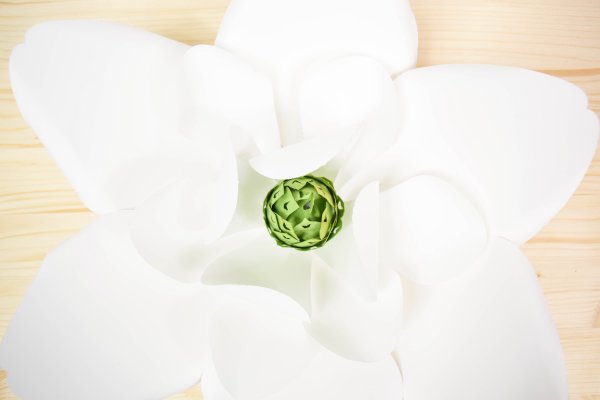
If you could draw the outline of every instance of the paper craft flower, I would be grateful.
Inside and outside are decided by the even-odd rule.
[[[517,245],[527,241],[564,205],[584,175],[595,150],[599,124],[580,89],[564,81],[524,69],[484,65],[444,65],[414,69],[417,51],[416,25],[407,0],[233,0],[224,18],[215,46],[189,46],[126,26],[92,21],[56,21],[34,26],[10,58],[10,81],[21,112],[59,164],[88,208],[100,214],[94,223],[50,253],[14,317],[0,348],[0,366],[8,371],[9,386],[24,399],[158,399],[200,382],[206,400],[374,399],[381,400],[567,399],[567,388],[561,347],[536,277]]]
[[[278,244],[283,247],[289,247],[301,250],[314,250],[322,246],[339,232],[342,226],[342,218],[344,211],[344,203],[335,192],[332,181],[322,177],[305,176],[281,181],[269,192],[263,204],[263,217],[268,231]]]

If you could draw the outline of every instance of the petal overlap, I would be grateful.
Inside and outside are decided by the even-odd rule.
[[[234,238],[233,243],[226,243],[226,253],[209,261],[201,280],[208,285],[230,286],[228,285],[252,286],[274,290],[292,299],[309,314],[311,309],[310,298],[311,258],[308,254],[292,249],[279,247],[268,234],[264,226],[246,233],[247,240],[241,240]]]
[[[250,159],[251,164],[257,171],[265,176],[276,179],[289,179],[307,174],[324,166],[335,175],[336,185],[347,180],[358,171],[365,168],[396,141],[399,131],[398,107],[399,97],[390,73],[380,62],[364,56],[352,55],[316,61],[310,64],[299,79],[299,86],[296,105],[302,138],[296,142]],[[286,133],[281,131],[282,137]]]
[[[382,262],[386,267],[399,271],[405,277],[420,283],[434,283],[446,281],[459,275],[471,267],[484,251],[488,240],[487,228],[483,217],[466,195],[449,182],[439,177],[431,175],[417,175],[381,193],[381,212],[382,216],[380,250]]]
[[[211,154],[189,163],[187,169],[178,180],[162,188],[151,196],[133,211],[130,221],[133,242],[140,253],[151,265],[176,279],[183,281],[192,280],[201,275],[203,264],[196,262],[195,254],[217,241],[226,231],[235,213],[238,196],[238,177],[237,164],[233,147],[228,137],[221,137],[219,141],[215,138],[211,143],[201,144],[191,141],[185,151],[190,153],[190,160],[196,155]]]
[[[285,387],[306,369],[318,352],[318,344],[305,332],[303,324],[306,319],[306,312],[291,299],[278,292],[258,287],[239,287],[229,287],[224,291],[232,293],[217,310],[211,322],[210,331],[211,354],[216,373],[228,393],[236,400],[261,400]]]
[[[196,138],[201,137],[206,141],[210,141],[215,127],[207,126],[206,121],[215,121],[218,131],[233,138],[239,153],[248,152],[252,153],[253,148],[247,149],[248,138],[260,153],[272,151],[280,147],[280,140],[274,101],[272,85],[268,78],[235,56],[220,48],[206,45],[198,45],[189,49],[185,55],[184,64],[185,87],[184,92],[183,118],[192,126],[186,134]],[[196,121],[197,127],[193,126]]]
[[[395,142],[398,136],[400,119],[398,115],[399,97],[390,73],[383,64],[369,57],[353,55],[315,62],[308,67],[301,80],[298,96],[298,104],[303,137],[309,139],[333,135],[337,137],[337,153],[328,169],[336,169],[335,185],[340,185],[369,164]]]
[[[416,62],[417,36],[416,25],[408,0],[380,0],[365,2],[358,0],[311,0],[298,3],[294,1],[267,0],[253,1],[239,0],[231,2],[222,22],[215,44],[239,56],[271,76],[275,86],[278,119],[284,145],[290,145],[302,139],[302,133],[298,110],[298,87],[304,69],[312,62],[323,57],[358,55],[374,58],[384,64],[392,75],[413,67]]]
[[[268,291],[273,290],[292,300],[305,311],[308,319],[305,323],[306,335],[311,335],[322,345],[346,358],[362,361],[377,361],[391,355],[402,320],[402,284],[398,275],[389,269],[373,271],[368,269],[378,268],[377,264],[369,266],[363,264],[357,251],[352,226],[347,226],[332,240],[313,254],[277,246],[274,240],[265,234],[265,227],[247,233],[247,239],[224,242],[225,252],[209,262],[202,277],[203,283],[222,289],[226,287],[253,287]]]
[[[361,265],[361,279],[366,287],[368,295],[372,300],[377,299],[377,288],[379,279],[380,261],[380,253],[379,249],[381,220],[379,182],[371,182],[363,188],[354,202],[352,212],[352,231],[355,242],[354,248],[358,254],[358,259]]]
[[[491,244],[476,268],[449,284],[440,286],[409,284],[405,287],[407,308],[404,327],[397,352],[403,371],[406,400],[468,399],[563,400],[568,398],[565,366],[558,335],[551,318],[535,273],[517,246],[503,239],[496,239]]]
[[[12,389],[26,399],[161,399],[201,381],[206,400],[403,399],[564,400],[568,394],[561,346],[534,272],[516,246],[532,237],[564,205],[584,175],[597,145],[598,119],[588,108],[584,93],[572,85],[550,76],[517,68],[479,65],[447,65],[408,70],[416,64],[417,32],[408,0],[232,0],[214,46],[189,46],[133,28],[110,23],[86,21],[54,21],[34,26],[10,57],[11,84],[20,109],[89,208],[106,215],[49,254],[0,345],[0,361]],[[324,247],[309,253],[278,247],[262,225],[261,204],[274,179],[293,178],[313,173],[332,177],[348,208],[343,230]]]
[[[205,320],[211,311],[213,296],[202,286],[184,285],[165,276],[146,263],[138,254],[129,237],[128,226],[121,215],[110,215],[101,218],[50,253],[16,313],[3,339],[0,349],[0,364],[8,373],[8,382],[15,393],[27,400],[48,399],[126,399],[161,398],[188,388],[199,380],[208,354]]]
[[[319,342],[335,353],[345,358],[365,362],[378,361],[390,356],[402,324],[403,302],[402,283],[396,273],[387,269],[381,271],[378,277],[377,297],[373,300],[364,297],[351,286],[330,266],[317,258],[313,263],[311,282],[311,319],[307,329]]]
[[[307,399],[322,400],[342,399],[349,400],[377,399],[382,400],[397,400],[402,398],[402,378],[396,364],[391,356],[378,362],[368,363],[347,360],[326,350],[322,349],[302,373],[285,387],[276,393],[265,398],[265,400],[303,400]],[[206,400],[237,400],[225,390],[214,371],[208,371],[203,377],[201,382],[203,394]]]
[[[70,181],[86,206],[97,212],[104,213],[135,206],[181,171],[182,166],[177,153],[171,151],[179,134],[181,73],[182,61],[188,46],[145,31],[113,23],[93,21],[53,21],[37,25],[29,30],[24,43],[16,47],[11,55],[9,68],[12,89],[23,117],[34,130]]]
[[[486,65],[442,65],[412,70],[397,77],[396,82],[401,99],[400,112],[402,123],[399,139],[386,157],[381,157],[379,164],[355,176],[339,193],[351,199],[367,180],[380,179],[384,187],[389,187],[418,173],[434,173],[448,178],[458,183],[482,212],[492,232],[521,244],[529,239],[556,214],[572,194],[584,175],[595,152],[598,135],[598,118],[588,108],[585,94],[577,87],[565,81],[548,75],[517,68]]]

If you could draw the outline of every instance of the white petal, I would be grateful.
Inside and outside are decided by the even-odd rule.
[[[264,226],[246,234],[245,239],[238,236],[232,236],[232,240],[226,243],[227,253],[214,258],[209,264],[202,277],[202,281],[209,285],[248,285],[271,289],[286,295],[297,302],[306,312],[310,312],[310,296],[311,258],[309,253],[298,251],[294,249],[279,247],[268,234]]]
[[[151,33],[113,23],[89,21],[55,21],[36,25],[28,31],[25,42],[14,49],[10,61],[10,76],[12,89],[23,116],[46,146],[88,207],[97,212],[106,212],[134,206],[180,171],[177,153],[169,152],[171,140],[178,135],[182,59],[188,46]]]
[[[323,137],[309,139],[250,159],[251,166],[259,173],[266,177],[274,179],[289,179],[306,175],[316,170],[324,165],[332,159],[356,134],[358,130],[351,130],[342,132],[338,134],[331,133]]]
[[[380,207],[379,186],[378,182],[374,182],[367,185],[359,194],[354,204],[352,215],[352,229],[360,261],[364,268],[363,278],[371,293],[373,293],[373,299],[377,298],[377,291],[379,263]]]
[[[402,399],[402,378],[394,361],[389,357],[384,360],[373,363],[365,363],[347,360],[323,350],[314,359],[310,365],[292,383],[276,394],[266,397],[264,400],[362,400],[366,399],[389,400],[395,400]],[[206,400],[234,400],[222,386],[214,371],[209,371],[202,377],[202,392]]]
[[[204,284],[224,286],[251,286],[270,289],[286,296],[300,306],[310,317],[310,323],[306,327],[317,340],[332,350],[346,357],[359,360],[378,360],[390,354],[394,347],[402,316],[402,289],[399,276],[387,270],[377,274],[375,294],[369,298],[363,284],[365,271],[354,249],[355,245],[351,226],[347,226],[333,239],[315,253],[332,263],[332,268],[318,261],[311,254],[277,246],[274,240],[268,236],[264,227],[256,230],[244,237],[223,242],[228,252],[212,259],[202,277]],[[352,241],[343,240],[344,235],[348,236]]]
[[[381,194],[381,252],[383,264],[400,272],[405,276],[417,282],[426,283],[440,282],[454,277],[472,266],[475,261],[483,252],[486,246],[488,236],[484,222],[478,211],[465,195],[452,185],[440,178],[430,175],[418,175]]]
[[[450,177],[467,190],[484,214],[492,231],[517,243],[526,241],[551,219],[570,197],[584,175],[595,152],[598,135],[598,120],[595,114],[587,108],[586,96],[579,88],[567,82],[547,75],[516,68],[480,65],[444,65],[413,70],[399,76],[396,81],[402,100],[401,112],[403,124],[400,139],[388,158],[379,165],[377,175],[384,183],[423,172],[436,173]],[[343,188],[347,196],[359,189],[355,188]],[[355,184],[372,178],[356,178]]]
[[[359,244],[355,232],[354,221],[347,216],[354,213],[353,204],[346,203],[346,213],[343,219],[343,226],[339,233],[322,247],[314,250],[314,254],[334,271],[337,277],[338,277],[359,296],[365,301],[375,301],[377,298],[377,290],[379,274],[378,264],[374,264],[372,257],[376,256],[363,244]],[[369,232],[365,232],[365,237],[368,233]]]
[[[316,339],[330,350],[346,358],[361,361],[377,361],[389,357],[395,345],[402,320],[402,286],[399,277],[388,269],[383,269],[379,275],[376,301],[370,301],[362,296],[349,285],[330,267],[318,258],[313,264],[311,288],[311,323],[306,327]]]
[[[239,130],[245,135],[252,138],[259,151],[264,152],[275,150],[280,146],[279,135],[271,82],[251,67],[222,49],[205,45],[201,45],[190,48],[185,57],[185,69],[187,102],[185,112],[201,120],[218,116],[231,128]]]
[[[302,121],[303,137],[308,138],[322,136],[325,132],[347,127],[358,126],[377,112],[391,92],[396,92],[393,82],[388,71],[377,61],[368,57],[356,56],[347,56],[312,64],[304,75],[299,90],[299,104]]]
[[[339,149],[344,151],[338,155],[335,163],[343,166],[336,179],[336,184],[343,182],[386,150],[396,141],[399,127],[398,102],[397,91],[389,72],[384,66],[375,60],[364,56],[346,56],[312,64],[304,75],[299,90],[299,107],[304,139],[322,137],[334,133],[340,136],[339,141],[345,145]],[[360,134],[350,140],[341,134],[349,136],[357,130]]]
[[[235,153],[226,137],[222,145],[214,147],[214,153],[221,158],[216,165],[208,165],[200,160],[190,165],[188,170],[179,181],[165,187],[136,209],[131,220],[132,239],[141,255],[152,265],[173,278],[184,281],[193,280],[201,273],[201,266],[196,262],[194,254],[213,242],[224,234],[235,212],[238,193],[238,185]]]
[[[291,0],[237,0],[231,2],[221,24],[216,45],[234,53],[271,75],[275,85],[278,116],[284,144],[288,145],[300,140],[302,136],[298,114],[297,97],[299,79],[304,68],[316,58],[347,55],[362,55],[374,58],[382,62],[392,75],[414,66],[416,62],[417,36],[415,20],[407,0],[378,0],[367,2],[359,0],[309,0],[298,2]]]
[[[340,232],[322,247],[315,250],[315,254],[335,271],[337,275],[361,297],[366,301],[375,301],[377,296],[379,273],[379,197],[378,184],[374,182],[365,187],[355,202],[345,203],[346,210],[343,219],[343,226]]]
[[[203,287],[180,284],[161,274],[139,257],[128,236],[127,225],[119,216],[107,216],[100,219],[50,253],[11,322],[0,348],[0,363],[8,372],[8,382],[13,391],[22,398],[30,400],[57,399],[159,399],[193,385],[200,377],[207,354],[204,321],[214,298]]]
[[[558,336],[550,316],[535,274],[526,259],[516,246],[499,238],[490,247],[485,258],[471,273],[445,286],[430,286],[406,285],[407,307],[405,330],[401,337],[398,353],[404,376],[406,400],[463,400],[467,399],[514,400],[564,400],[568,398],[565,367]]]
[[[263,213],[263,206],[265,198],[268,193],[277,183],[277,181],[266,178],[254,170],[246,158],[242,157],[238,157],[238,192],[242,195],[239,195],[233,220],[229,226],[227,232],[234,233],[249,229],[260,228],[264,231],[265,227]]]
[[[317,352],[318,346],[305,331],[303,325],[303,311],[290,299],[274,291],[256,287],[244,296],[239,296],[239,289],[235,291],[238,296],[230,300],[228,304],[218,309],[211,324],[210,339],[213,360],[216,372],[228,393],[237,400],[254,400],[261,399],[283,388],[306,368]]]
[[[315,251],[316,256],[313,264],[311,288],[311,324],[307,327],[313,336],[327,348],[344,357],[355,360],[368,361],[379,360],[388,356],[395,345],[395,338],[402,322],[402,285],[399,277],[386,267],[380,268],[378,253],[379,221],[379,185],[375,182],[366,186],[354,204],[349,204],[352,218],[345,222],[342,230],[324,246]]]

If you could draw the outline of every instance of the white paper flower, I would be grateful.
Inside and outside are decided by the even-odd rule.
[[[21,112],[59,164],[87,206],[100,215],[92,225],[50,253],[14,317],[0,348],[0,363],[8,372],[9,386],[24,399],[159,399],[201,381],[206,400],[375,399],[381,400],[498,399],[548,400],[568,398],[561,346],[535,276],[518,246],[533,236],[564,205],[584,175],[595,151],[599,124],[580,89],[564,81],[532,71],[490,65],[445,65],[415,69],[418,36],[409,3],[402,0],[233,0],[226,14],[215,45],[190,47],[150,33],[115,24],[89,21],[53,21],[32,27],[10,58],[11,84]],[[341,231],[321,248],[304,252],[278,246],[264,227],[262,204],[269,191],[281,180],[311,174],[330,178],[347,207]]]

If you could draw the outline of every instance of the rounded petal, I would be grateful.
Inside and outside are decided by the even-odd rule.
[[[332,351],[346,358],[361,361],[370,361],[379,360],[389,355],[395,345],[395,339],[402,323],[402,286],[399,276],[386,267],[381,267],[379,260],[379,185],[373,181],[362,190],[352,207],[352,220],[345,222],[342,231],[325,246],[315,251],[311,279],[311,323],[306,327],[318,341]]]
[[[352,231],[355,241],[355,247],[357,251],[359,259],[364,269],[363,280],[371,294],[372,299],[377,299],[377,288],[379,276],[380,260],[379,256],[380,228],[380,199],[379,186],[378,182],[372,182],[367,185],[359,194],[354,203],[352,214]]]
[[[305,327],[317,341],[345,357],[358,360],[380,360],[393,350],[402,319],[402,289],[399,276],[387,270],[375,273],[375,294],[368,292],[369,286],[364,284],[364,274],[373,273],[363,267],[355,249],[356,243],[352,236],[353,228],[347,225],[337,236],[317,251],[312,254],[278,246],[268,235],[264,227],[248,232],[246,238],[223,238],[223,246],[228,252],[215,257],[211,260],[202,276],[202,283],[224,287],[250,286],[273,290],[288,297],[301,307],[310,319]]]
[[[396,95],[396,90],[388,72],[383,65],[371,58],[360,56],[346,56],[316,63],[310,66],[302,78],[299,91],[299,104],[302,121],[303,137],[308,138],[322,136],[326,132],[348,127],[357,127],[379,110],[391,94]]]
[[[151,264],[173,278],[183,281],[194,280],[202,273],[202,265],[197,263],[194,255],[200,248],[204,248],[218,239],[224,234],[234,215],[238,196],[238,180],[235,154],[229,140],[223,140],[223,146],[216,146],[213,152],[217,162],[212,166],[200,160],[190,165],[188,170],[179,181],[165,187],[135,209],[131,221],[131,233],[133,241],[141,255]]]
[[[276,71],[286,68],[295,69],[317,57],[324,55],[337,55],[362,54],[380,60],[394,73],[398,73],[414,66],[416,62],[417,40],[416,24],[408,1],[398,0],[378,0],[367,3],[357,0],[309,0],[299,3],[289,0],[236,0],[231,2],[221,24],[216,44],[256,63],[264,68]]]
[[[0,364],[8,373],[8,384],[16,394],[25,399],[138,399],[161,398],[185,389],[199,380],[208,352],[204,320],[210,311],[213,296],[204,287],[180,284],[155,270],[138,255],[129,238],[126,224],[119,215],[103,217],[50,253],[10,324],[0,348]]]
[[[395,345],[402,319],[402,288],[399,278],[389,271],[380,275],[376,300],[370,300],[365,298],[330,268],[321,264],[313,266],[312,273],[309,267],[310,258],[303,253],[288,249],[269,250],[267,244],[260,245],[260,237],[256,242],[238,251],[232,251],[226,256],[217,258],[208,268],[203,277],[204,282],[213,285],[244,285],[257,286],[260,290],[272,289],[294,301],[309,313],[310,321],[305,324],[306,329],[317,341],[345,357],[358,360],[380,360],[390,355]],[[224,362],[222,368],[232,363]],[[257,380],[250,376],[252,382]]]
[[[392,358],[388,357],[384,360],[372,363],[365,363],[347,360],[325,350],[322,350],[295,380],[274,395],[268,396],[263,400],[330,400],[334,399],[355,400],[373,399],[382,400],[395,400],[402,399],[402,378],[396,365]],[[207,371],[202,378],[202,392],[206,400],[236,400],[223,387],[214,371]]]
[[[381,271],[378,278],[377,296],[375,300],[366,299],[343,279],[335,270],[321,260],[316,259],[313,264],[311,283],[311,321],[307,328],[312,335],[327,348],[343,357],[357,361],[370,362],[384,359],[390,355],[395,345],[402,321],[403,293],[400,278],[393,272],[387,269]]]
[[[314,254],[322,263],[317,263],[319,267],[326,266],[334,271],[336,279],[342,280],[346,286],[351,287],[354,292],[365,301],[376,301],[379,275],[379,264],[375,262],[376,253],[371,253],[374,249],[357,242],[361,236],[356,237],[356,231],[360,228],[355,228],[354,221],[348,218],[344,220],[343,227],[335,237],[324,246],[315,250]],[[354,217],[354,204],[346,204],[347,212],[351,211]],[[371,230],[363,233],[365,237],[370,233],[379,234]],[[373,227],[358,224],[368,229]]]
[[[342,228],[336,236],[324,246],[314,251],[315,255],[334,271],[337,276],[341,279],[365,300],[376,301],[380,274],[378,236],[379,238],[379,196],[378,185],[375,181],[366,186],[355,201],[345,203],[346,210]]]
[[[87,21],[53,21],[36,25],[27,32],[25,42],[14,49],[10,59],[10,77],[12,89],[23,116],[50,152],[73,185],[85,204],[94,211],[102,213],[135,206],[182,169],[177,151],[172,151],[171,140],[179,135],[181,71],[182,59],[189,46],[141,30],[107,22]]]
[[[289,298],[274,291],[257,287],[249,288],[241,296],[239,287],[232,291],[236,294],[230,298],[227,304],[218,308],[211,322],[210,331],[211,353],[216,373],[228,393],[237,400],[255,400],[262,399],[280,390],[300,374],[309,364],[317,352],[318,346],[304,330],[303,321],[307,319],[305,312]]]
[[[397,351],[403,371],[406,400],[471,399],[510,400],[564,400],[568,398],[565,367],[558,336],[550,316],[534,272],[524,256],[515,245],[498,238],[489,247],[484,258],[472,272],[449,284],[442,286],[407,285],[405,325]]]
[[[314,171],[323,166],[337,155],[349,140],[355,135],[355,131],[346,131],[339,134],[329,134],[323,137],[308,139],[250,159],[250,164],[257,172],[266,177],[279,180],[286,179],[290,179],[306,175]]]
[[[311,258],[307,253],[288,248],[279,247],[268,234],[265,226],[248,232],[243,239],[238,236],[232,236],[230,242],[227,237],[223,239],[227,253],[213,258],[209,263],[202,277],[204,283],[210,285],[232,285],[253,286],[271,289],[287,296],[301,306],[306,312],[310,312],[310,290]]]
[[[584,175],[595,152],[599,130],[597,116],[588,109],[586,97],[582,91],[568,82],[543,74],[516,68],[481,65],[444,65],[413,70],[399,76],[396,81],[401,98],[402,131],[398,142],[382,162],[339,192],[350,197],[359,190],[362,181],[373,180],[373,174],[385,184],[420,173],[437,173],[458,182],[474,200],[485,216],[491,231],[518,243],[528,240],[555,215],[572,194]]]
[[[348,179],[386,150],[396,141],[399,129],[398,100],[397,90],[389,73],[382,64],[371,58],[354,55],[313,63],[304,74],[299,91],[299,108],[304,138],[316,138],[334,134],[340,136],[342,154],[337,155],[335,162],[341,169],[336,179],[336,186]]]
[[[233,55],[224,50],[213,46],[199,45],[189,49],[185,56],[184,67],[186,82],[185,88],[187,100],[184,112],[187,117],[203,121],[217,118],[222,119],[224,124],[230,128],[229,132],[233,134],[238,131],[246,137],[250,137],[260,152],[267,152],[279,148],[280,141],[271,82],[264,76],[250,66],[245,64]],[[246,142],[241,138],[236,138],[240,142]]]
[[[229,233],[234,233],[253,228],[265,228],[263,213],[263,208],[265,197],[269,192],[278,182],[267,178],[257,172],[244,157],[238,157],[238,192],[242,194],[238,198],[234,217],[227,231]]]
[[[432,283],[444,281],[455,277],[469,268],[484,251],[487,243],[488,235],[484,221],[479,212],[464,194],[451,184],[438,177],[430,175],[418,175],[386,191],[381,194],[381,256],[383,265],[397,270],[404,276],[419,283]]]
[[[359,0],[310,0],[299,2],[291,0],[237,0],[231,2],[222,22],[216,41],[216,45],[232,52],[270,74],[275,85],[278,118],[285,146],[294,143],[303,138],[298,113],[298,84],[304,68],[318,58],[358,54],[377,59],[385,65],[391,75],[413,67],[416,62],[417,38],[416,25],[408,0],[379,0],[367,2]]]

